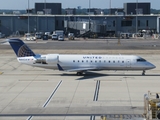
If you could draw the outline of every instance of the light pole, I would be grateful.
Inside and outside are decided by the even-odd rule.
[[[110,1],[110,2],[109,6],[110,4],[109,9],[110,7],[109,13],[111,16],[111,0]]]
[[[28,1],[28,34],[30,32],[29,28],[30,30],[29,26],[30,28],[29,23],[30,25],[29,18],[29,0]]]
[[[136,34],[138,30],[137,22],[138,20],[138,0],[136,0]]]
[[[90,20],[90,9],[91,1],[89,0],[89,32],[91,27]]]
[[[44,0],[44,14],[46,14],[46,0]]]
[[[46,7],[46,0],[44,0],[44,8],[45,20],[46,28],[45,28],[47,32],[48,30],[48,20],[46,14],[48,14],[48,11]]]
[[[89,0],[89,12],[90,14],[90,9],[91,1]]]

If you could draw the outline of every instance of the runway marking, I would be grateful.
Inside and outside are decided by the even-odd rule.
[[[20,70],[23,71],[47,71],[45,70]]]
[[[74,117],[78,116],[76,117],[85,116],[83,117],[87,116],[85,117],[90,116],[102,116],[102,115],[106,117],[107,118],[121,118],[126,119],[139,118],[143,118],[145,117],[141,114],[68,114],[64,113],[66,114],[0,114],[0,117],[21,117],[32,116],[43,117],[47,116],[45,117],[60,117],[65,116],[63,117],[67,116]]]
[[[28,81],[50,81],[47,79],[38,80],[40,79],[36,80],[33,80],[25,79],[23,80],[18,80],[23,82],[24,80],[25,82]]]
[[[58,89],[62,82],[62,80],[60,81],[59,82],[56,87],[48,98],[47,100],[42,107],[45,108],[47,106],[51,99],[54,95]],[[27,120],[31,120],[32,119],[34,115],[32,115],[28,117]]]
[[[43,108],[47,106],[51,99],[54,95],[57,90],[61,84],[62,83],[62,79],[57,85],[56,87],[47,100],[42,107],[43,107]]]
[[[100,87],[100,80],[98,80],[96,84],[96,87],[94,96],[93,101],[97,101],[98,100],[98,96]]]
[[[94,96],[93,101],[97,101],[98,99],[99,92],[100,86],[100,80],[98,80],[96,84],[95,92]],[[90,120],[95,120],[95,116],[93,114],[91,117],[90,115]]]
[[[90,119],[91,120],[95,120],[95,116],[91,116]]]
[[[29,120],[30,120],[34,117],[32,116],[30,116],[26,119]]]
[[[110,80],[112,79],[108,80],[99,80],[101,81],[108,82],[112,81],[110,82],[114,81],[112,82],[116,81],[114,82],[121,81],[122,81],[122,79],[114,80],[116,79]]]

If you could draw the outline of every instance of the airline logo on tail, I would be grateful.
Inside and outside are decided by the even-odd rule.
[[[30,56],[34,56],[34,54],[25,44],[23,45],[19,48],[17,56],[20,57]]]
[[[24,42],[18,39],[9,39],[8,41],[13,49],[17,56],[18,57],[33,56],[35,56],[34,52],[25,44],[24,43]]]

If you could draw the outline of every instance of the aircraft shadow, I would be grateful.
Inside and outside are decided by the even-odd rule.
[[[125,77],[129,77],[140,76],[144,77],[153,76],[160,76],[160,74],[151,74],[141,75],[141,73],[139,74],[106,74],[102,73],[90,72],[84,72],[86,73],[81,76],[78,77],[81,77],[75,80],[84,80],[96,78],[100,77],[104,77],[107,76],[105,77],[110,76],[118,76],[123,77],[121,76]],[[67,74],[65,73],[60,76],[77,76],[74,74]]]

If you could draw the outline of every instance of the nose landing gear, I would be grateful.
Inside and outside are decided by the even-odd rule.
[[[142,75],[145,75],[145,70],[143,70]]]

